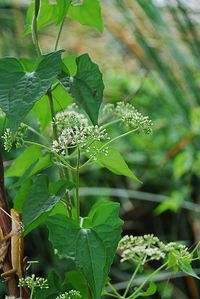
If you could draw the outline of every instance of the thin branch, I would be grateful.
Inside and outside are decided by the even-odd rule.
[[[65,21],[65,17],[64,17],[61,23],[58,33],[55,45],[54,50],[56,51],[58,47],[59,42],[61,35],[62,31]]]
[[[38,56],[42,55],[42,52],[39,45],[38,30],[37,21],[39,13],[40,7],[40,0],[35,0],[35,7],[33,19],[32,24],[32,37],[34,45],[35,45],[36,51],[38,55]]]

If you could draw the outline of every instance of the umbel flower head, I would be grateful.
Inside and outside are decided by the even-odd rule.
[[[153,260],[159,260],[165,258],[165,253],[161,248],[163,243],[156,237],[153,235],[135,236],[127,236],[127,235],[123,237],[119,243],[118,248],[122,253],[121,255],[122,259],[121,262],[123,262],[127,260],[140,261],[143,265],[146,261]]]
[[[6,129],[3,136],[2,135],[2,139],[4,139],[4,146],[5,150],[9,152],[12,148],[14,146],[17,148],[19,148],[23,146],[24,142],[24,136],[26,132],[27,128],[26,124],[23,124],[23,123],[17,128],[16,132],[14,132],[9,128]]]
[[[139,130],[139,132],[150,133],[152,129],[152,122],[147,115],[146,117],[139,112],[138,112],[136,108],[131,104],[130,103],[118,102],[116,107],[115,110],[115,114],[120,118],[122,122],[132,128],[135,128]]]
[[[37,288],[41,289],[45,289],[49,288],[47,281],[48,280],[40,277],[36,277],[35,274],[32,274],[32,276],[29,276],[25,278],[20,278],[19,281],[19,287],[25,287],[25,286],[29,288],[29,289],[33,289]]]
[[[57,113],[54,119],[54,123],[58,126],[57,127],[60,134],[65,128],[82,127],[85,127],[89,125],[88,119],[82,114],[75,111],[74,111],[77,107],[77,106],[73,104],[71,105],[70,105],[66,111]]]
[[[104,107],[104,111],[108,113],[112,113],[125,125],[132,129],[136,129],[139,131],[137,132],[142,132],[147,134],[151,133],[152,129],[152,122],[149,118],[148,116],[145,116],[140,113],[131,103],[126,103],[122,101],[118,102],[115,107],[113,104],[108,104]]]
[[[173,255],[176,260],[177,267],[184,259],[191,263],[192,257],[188,249],[185,245],[173,242],[166,244],[159,240],[158,238],[151,234],[141,236],[124,236],[119,243],[118,249],[121,253],[121,258],[122,256],[121,262],[128,260],[137,262],[140,261],[142,265],[149,261],[156,260],[164,259],[169,257],[169,255]]]
[[[66,292],[56,297],[56,299],[77,299],[82,298],[82,297],[79,291],[74,290],[70,290],[72,291]]]
[[[90,125],[87,118],[82,114],[69,109],[64,112],[58,113],[55,118],[54,121],[58,128],[58,135],[59,133],[58,140],[53,141],[52,149],[56,152],[63,155],[63,156],[67,155],[68,148],[78,147],[78,146],[82,149],[86,148],[96,141],[101,141],[109,139],[108,135],[105,129],[96,125]]]

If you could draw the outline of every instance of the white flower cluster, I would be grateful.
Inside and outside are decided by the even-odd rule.
[[[158,238],[151,234],[141,236],[124,236],[119,243],[118,249],[121,253],[121,258],[122,256],[121,262],[128,260],[132,260],[138,262],[139,260],[143,264],[146,262],[154,260],[158,260],[167,258],[168,254],[173,254],[177,261],[177,265],[184,259],[191,260],[192,257],[187,247],[184,245],[173,242],[166,244],[159,240]]]
[[[82,298],[82,297],[79,291],[74,290],[70,290],[72,291],[66,292],[56,297],[56,299],[77,299]]]
[[[2,135],[2,139],[4,139],[4,146],[5,150],[9,152],[12,148],[14,139],[13,141],[13,134],[10,128],[7,128],[5,131],[3,137]]]
[[[78,146],[82,149],[86,148],[95,141],[100,141],[110,139],[105,129],[101,127],[97,126],[89,125],[88,120],[83,114],[74,111],[68,110],[57,114],[54,121],[57,125],[59,134],[58,139],[53,141],[52,149],[56,152],[63,155],[63,156],[67,155],[68,148],[72,147],[76,147]]]
[[[114,111],[115,107],[113,103],[108,103],[104,105],[103,110],[104,113],[109,113]]]
[[[181,261],[186,260],[189,262],[193,261],[192,260],[192,255],[189,251],[187,247],[185,245],[174,242],[171,242],[167,244],[166,243],[164,248],[167,254],[171,252],[176,259],[177,263],[177,266]]]
[[[127,235],[123,237],[119,243],[118,248],[122,253],[121,254],[122,259],[121,262],[123,262],[127,260],[130,260],[141,261],[142,264],[150,260],[159,260],[165,258],[165,253],[161,250],[160,246],[162,242],[160,242],[158,238],[153,235],[135,236],[137,237],[131,236],[127,236]]]
[[[143,132],[147,134],[151,133],[152,129],[152,122],[149,118],[148,116],[145,116],[140,113],[132,104],[123,102],[118,102],[114,110],[114,114],[118,117],[119,117],[122,122],[123,123],[132,128],[138,129],[139,132]]]
[[[60,132],[66,128],[79,127],[85,127],[89,125],[88,120],[83,114],[73,111],[72,108],[76,108],[76,106],[72,105],[66,111],[57,113],[57,114],[54,119],[54,123],[57,125],[59,132]]]
[[[4,146],[5,150],[9,152],[12,148],[14,146],[17,148],[19,148],[23,146],[24,142],[24,136],[26,132],[27,128],[27,126],[26,125],[22,123],[18,128],[16,131],[17,132],[11,132],[13,131],[9,128],[6,129],[3,136],[2,135],[2,139],[4,139]]]
[[[49,288],[47,281],[48,280],[40,277],[36,277],[35,274],[32,274],[32,276],[29,276],[25,278],[20,278],[19,281],[19,287],[25,287],[25,286],[29,288],[29,289],[33,289],[37,288],[41,289],[45,289]]]

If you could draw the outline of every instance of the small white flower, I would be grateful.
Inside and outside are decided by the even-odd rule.
[[[59,133],[60,131],[61,133],[63,129],[67,128],[80,127],[84,127],[88,126],[88,119],[82,114],[72,110],[73,109],[76,107],[73,105],[71,105],[67,110],[63,112],[59,112],[55,117],[54,119],[54,123],[57,125]]]
[[[148,260],[157,260],[164,259],[166,255],[164,251],[161,248],[163,244],[158,238],[153,235],[145,235],[143,236],[137,236],[135,237],[131,236],[127,236],[123,237],[121,241],[119,242],[118,249],[122,252],[121,256],[122,258],[121,262],[123,262],[127,260],[132,260],[139,261],[143,264]]]
[[[103,109],[104,113],[108,113],[113,112],[115,108],[114,104],[110,103],[108,103],[104,105]]]
[[[137,262],[140,261],[143,265],[147,261],[164,259],[168,257],[168,254],[173,254],[177,261],[177,266],[182,260],[186,259],[191,262],[192,256],[189,252],[188,248],[184,245],[175,242],[171,242],[167,244],[165,244],[152,234],[142,236],[124,236],[119,243],[118,249],[121,253],[121,258],[122,256],[121,262],[128,260],[132,260]]]
[[[36,277],[35,274],[32,274],[32,276],[29,276],[25,278],[20,278],[19,281],[19,287],[23,287],[25,286],[29,288],[30,289],[38,288],[41,289],[45,289],[49,288],[47,281],[48,280],[40,277]]]
[[[89,125],[88,119],[84,115],[80,113],[74,111],[68,110],[57,114],[54,120],[58,128],[58,134],[59,132],[58,140],[54,140],[52,146],[52,150],[64,156],[68,154],[68,148],[73,147],[78,147],[87,151],[88,147],[95,141],[101,141],[109,139],[109,137],[105,129],[96,125]]]
[[[138,129],[139,132],[150,133],[152,130],[152,122],[147,115],[146,117],[139,112],[137,110],[132,104],[123,102],[118,102],[114,112],[115,115],[120,118],[121,122],[130,127],[134,129]]]
[[[82,298],[82,297],[79,291],[74,290],[70,290],[72,291],[66,292],[56,297],[56,299],[77,299]]]
[[[24,142],[24,136],[26,132],[27,128],[27,126],[26,125],[22,123],[17,129],[16,132],[11,132],[13,131],[9,128],[6,129],[3,136],[0,138],[4,139],[4,146],[5,150],[9,152],[12,148],[14,146],[17,148],[19,148],[23,146]]]
[[[165,245],[165,250],[167,254],[172,254],[176,257],[177,265],[183,260],[186,260],[191,261],[192,259],[192,255],[189,251],[187,247],[185,245],[174,242],[171,242]]]
[[[2,137],[3,140],[4,138],[4,147],[7,152],[9,152],[12,148],[14,140],[14,138],[12,132],[10,128],[7,128],[4,133]]]

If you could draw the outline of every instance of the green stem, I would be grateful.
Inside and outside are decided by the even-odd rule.
[[[58,45],[62,31],[64,23],[65,23],[65,17],[64,17],[62,22],[61,23],[58,33],[55,45],[54,50],[56,51],[58,47]]]
[[[61,84],[58,82],[54,84],[51,86],[51,92],[52,92]],[[61,107],[62,109],[62,106]]]
[[[40,6],[40,0],[35,0],[35,10],[32,25],[32,38],[38,55],[42,54],[39,44],[38,36],[37,19],[39,14]],[[55,140],[58,140],[58,136],[57,127],[55,123],[54,122],[55,113],[54,108],[53,98],[51,90],[49,89],[47,93],[47,94],[49,101],[51,114],[53,126],[53,136]],[[71,205],[68,192],[67,194],[66,192],[65,199],[66,201],[68,214],[71,219],[72,216],[71,209]],[[61,156],[51,150],[50,150],[57,158],[64,163],[64,165],[71,169],[73,169],[70,164],[65,161]],[[64,22],[64,18],[63,21],[60,27],[60,28],[56,42],[55,48],[57,49],[57,47],[61,33]],[[59,169],[60,171],[60,175],[62,178],[66,178],[66,173],[64,168],[63,167]],[[50,149],[46,148],[47,149],[49,150]]]
[[[40,147],[45,149],[49,152],[55,155],[57,159],[58,158],[61,162],[63,162],[64,165],[72,170],[73,170],[77,169],[73,167],[68,163],[67,163],[65,159],[50,148],[42,144],[26,140],[25,142],[24,140],[24,144],[26,144],[40,146]]]
[[[54,140],[58,140],[58,135],[57,124],[56,126],[54,119],[55,121],[55,112],[54,107],[53,98],[51,90],[48,90],[47,94],[49,101],[51,114],[53,130],[53,136]],[[68,191],[65,195],[65,200],[67,207],[68,214],[71,219],[72,217],[72,206],[70,200],[69,194]],[[60,170],[60,177],[65,179],[67,178],[67,174],[65,170],[66,169],[62,167],[58,170]],[[62,161],[64,160],[66,162],[64,163],[67,167],[69,171],[69,169],[74,169],[69,163],[59,155],[58,155],[60,160]],[[62,158],[62,160],[60,159]]]
[[[200,241],[198,242],[197,243],[197,244],[194,248],[191,253],[193,255],[200,245]]]
[[[131,278],[129,282],[123,295],[123,298],[126,298],[126,294],[127,295],[132,284],[135,278],[135,276],[136,276],[141,265],[141,262],[138,262],[137,266],[134,272],[133,273]]]
[[[78,147],[77,158],[76,173],[76,193],[75,191],[76,195],[76,215],[77,221],[79,224],[80,212],[80,206],[79,191],[79,177],[80,161],[80,150]]]
[[[51,115],[53,127],[53,136],[56,141],[58,138],[57,126],[56,125],[54,121],[55,117],[55,112],[54,108],[53,97],[51,92],[50,89],[47,93],[48,98],[49,100]]]
[[[35,0],[35,8],[32,24],[32,39],[36,49],[36,51],[39,57],[42,53],[39,45],[38,32],[37,23],[37,19],[39,14],[40,6],[40,0]]]
[[[51,114],[53,129],[53,136],[54,140],[58,140],[58,135],[57,124],[56,126],[54,119],[55,121],[55,112],[54,107],[53,98],[51,90],[48,90],[47,94],[49,101]],[[67,207],[68,214],[71,219],[72,217],[72,207],[69,195],[69,193],[68,191],[65,195],[65,200]],[[65,168],[62,167],[59,169],[60,173],[60,177],[65,179],[67,178],[67,174]],[[69,171],[69,169],[73,170],[74,168],[64,159],[59,155],[57,154],[56,156],[62,161],[66,161],[64,163],[67,167]]]
[[[146,278],[142,284],[141,284],[133,294],[126,298],[128,299],[132,299],[137,298],[134,296],[138,295],[138,292],[140,292],[144,286],[145,286],[147,282],[151,280],[151,278],[161,271],[162,270],[169,264],[167,262],[165,263],[161,266],[148,276],[148,278]]]
[[[34,289],[34,287],[32,287],[30,297],[29,299],[33,299]]]
[[[28,124],[27,126],[28,130],[32,132],[40,138],[44,140],[48,145],[49,143],[49,142],[47,138],[46,138],[36,130],[30,126]]]
[[[111,293],[107,292],[104,291],[103,295],[109,296],[114,298],[118,298],[120,297]]]
[[[118,119],[116,119],[114,120],[109,122],[101,126],[103,128],[105,128],[109,126],[120,122],[122,120]]]
[[[114,138],[110,140],[106,143],[99,149],[98,148],[98,152],[100,152],[106,147],[113,142],[130,134],[139,130],[137,127],[136,129],[134,129],[125,133]],[[80,169],[84,167],[92,161],[96,154],[96,153],[92,155],[84,164],[80,166]]]
[[[117,291],[114,287],[110,282],[107,282],[107,284],[113,292],[117,297],[116,298],[122,299],[123,298]]]

